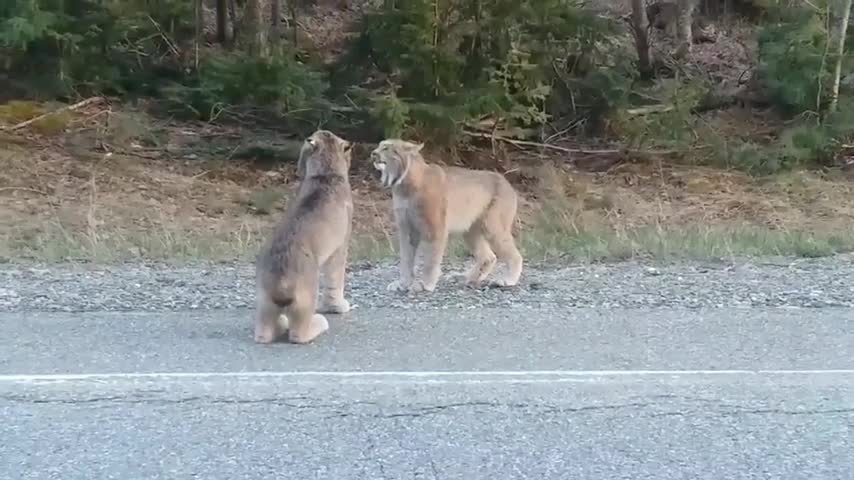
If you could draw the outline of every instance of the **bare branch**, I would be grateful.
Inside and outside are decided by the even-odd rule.
[[[10,131],[16,131],[45,118],[62,112],[76,110],[89,105],[100,102],[104,100],[102,97],[92,97],[71,105],[68,105],[53,111],[42,114],[17,124],[13,126],[4,128],[3,130]]]

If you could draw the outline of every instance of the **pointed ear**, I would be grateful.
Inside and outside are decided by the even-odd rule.
[[[315,147],[316,141],[313,136],[308,138],[307,138],[300,149],[297,165],[297,175],[299,179],[304,179],[306,174],[308,157],[315,151]]]
[[[342,150],[344,154],[345,161],[348,172],[351,166],[353,143],[342,139]]]

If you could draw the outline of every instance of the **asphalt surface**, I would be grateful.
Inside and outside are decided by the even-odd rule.
[[[491,479],[850,479],[854,471],[854,308],[792,309],[725,308],[713,309],[515,309],[455,309],[420,311],[365,309],[332,320],[332,330],[314,345],[252,344],[250,310],[179,313],[0,313],[0,478],[5,479]]]

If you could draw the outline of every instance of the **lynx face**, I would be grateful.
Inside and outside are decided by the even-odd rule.
[[[371,152],[371,160],[374,167],[381,175],[381,182],[385,187],[390,188],[399,185],[405,178],[409,170],[411,163],[411,155],[420,152],[424,145],[396,139],[388,139],[380,142],[377,148]]]

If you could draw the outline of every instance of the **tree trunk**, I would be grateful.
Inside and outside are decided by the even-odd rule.
[[[838,9],[836,13],[839,19],[837,25],[834,49],[835,61],[835,65],[832,80],[831,94],[828,109],[829,113],[837,111],[843,59],[845,51],[845,42],[852,4],[852,0],[837,0]]]
[[[228,4],[228,9],[232,32],[232,39],[235,40],[239,38],[240,34],[239,23],[237,15],[236,0],[227,0]]]
[[[632,31],[634,36],[638,58],[638,67],[641,78],[647,79],[652,77],[652,70],[650,56],[650,50],[648,36],[648,21],[646,14],[643,0],[630,0],[632,10],[631,23]]]
[[[259,58],[269,58],[268,27],[263,20],[263,14],[261,4],[261,0],[247,0],[244,8],[243,23],[243,27],[245,38],[250,54]]]
[[[223,44],[227,42],[228,38],[227,30],[228,28],[228,0],[216,0],[216,17],[217,39],[218,42]]]
[[[288,0],[288,5],[290,13],[290,18],[292,34],[292,45],[295,50],[299,47],[298,37],[299,27],[298,29],[297,15],[296,0]]]
[[[677,17],[677,47],[675,55],[678,58],[684,58],[691,52],[692,46],[692,24],[694,13],[698,0],[678,0],[678,7],[679,9]]]
[[[203,0],[194,0],[194,12],[195,20],[194,18],[195,27],[194,50],[194,68],[198,69],[199,65],[200,47],[203,40],[204,34]]]
[[[733,0],[701,0],[697,6],[697,9],[700,14],[706,17],[717,18],[734,13]]]
[[[281,0],[270,0],[271,18],[270,40],[274,50],[278,46],[281,40]]]

